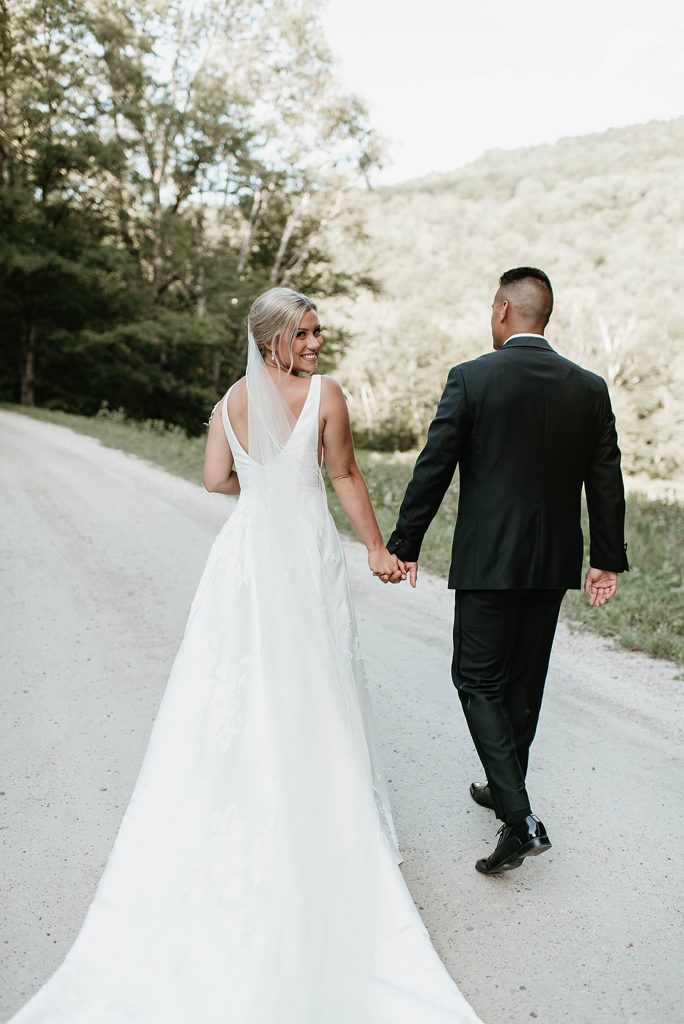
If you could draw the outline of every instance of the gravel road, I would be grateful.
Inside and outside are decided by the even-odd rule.
[[[608,642],[560,627],[529,782],[534,809],[544,819],[554,846],[550,852],[501,877],[485,878],[474,871],[474,860],[490,851],[496,834],[493,816],[470,802],[467,785],[481,775],[449,675],[452,598],[443,581],[422,574],[418,589],[383,587],[370,578],[361,546],[348,542],[346,548],[384,761],[391,783],[407,881],[448,969],[487,1024],[616,1024],[633,1019],[642,1024],[682,1024],[682,918],[684,879],[681,826],[681,683],[673,666],[613,648]],[[4,411],[0,413],[0,500],[3,717],[0,774],[3,933],[0,948],[0,1016],[5,1020],[55,968],[75,936],[106,859],[134,782],[191,599],[212,540],[233,503],[69,430]]]

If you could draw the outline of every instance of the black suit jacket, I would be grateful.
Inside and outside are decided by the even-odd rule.
[[[620,572],[628,569],[624,536],[625,503],[615,422],[606,385],[601,378],[556,353],[544,338],[517,335],[501,349],[453,368],[402,503],[395,531],[388,542],[388,549],[409,562],[418,560],[423,537],[438,508],[459,464],[460,492],[448,587],[458,589],[515,589],[580,588],[582,572],[581,490],[585,487],[590,521],[590,563],[597,568]]]

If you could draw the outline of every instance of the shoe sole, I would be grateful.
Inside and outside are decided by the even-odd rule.
[[[491,869],[487,868],[485,859],[477,860],[475,867],[479,872],[487,875],[494,874],[520,867],[526,857],[539,855],[550,849],[552,845],[549,840],[536,837],[524,845],[518,852],[515,859],[507,861],[496,867]]]
[[[536,837],[522,847],[518,855],[522,859],[528,856],[535,856],[545,852],[550,849],[552,845],[548,838]]]

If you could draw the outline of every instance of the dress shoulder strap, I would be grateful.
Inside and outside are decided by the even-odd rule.
[[[237,447],[240,452],[244,451],[234,431],[228,415],[228,401],[235,384],[233,384],[228,390],[221,402],[221,409],[222,421],[226,435],[234,454]]]
[[[318,413],[320,406],[322,383],[322,375],[318,374],[312,375],[311,384],[311,388],[315,389],[312,396],[311,404]]]

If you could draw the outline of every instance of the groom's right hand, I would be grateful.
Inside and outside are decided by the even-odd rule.
[[[416,587],[418,571],[418,562],[405,561],[398,559],[399,566],[408,578],[412,588]]]

